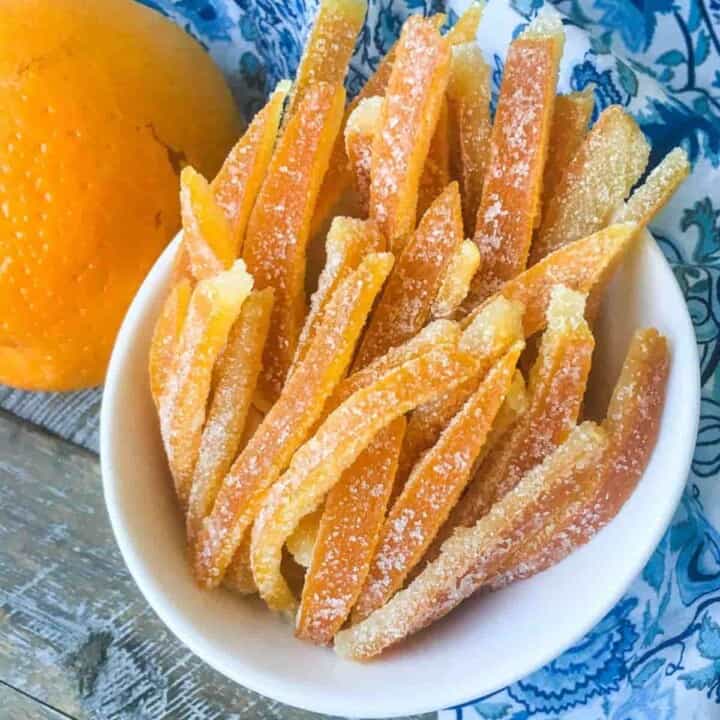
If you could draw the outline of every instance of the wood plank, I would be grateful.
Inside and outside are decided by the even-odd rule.
[[[111,533],[103,503],[98,460],[93,454],[0,412],[0,680],[68,715],[81,719],[196,718],[211,720],[233,717],[282,718],[286,720],[308,720],[319,716],[275,703],[229,681],[196,658],[167,631],[141,597],[124,566]]]
[[[59,712],[0,682],[0,708],[2,712],[2,717],[11,720],[67,720],[70,716]]]

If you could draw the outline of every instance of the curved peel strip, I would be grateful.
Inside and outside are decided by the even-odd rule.
[[[478,300],[485,299],[499,289],[502,283],[514,277],[525,269],[540,201],[541,186],[554,104],[558,70],[564,39],[561,20],[557,16],[543,14],[538,16],[510,46],[504,68],[502,83],[490,138],[490,159],[486,170],[474,238],[481,255],[481,267],[472,284],[472,295]]]
[[[372,149],[373,143],[379,129],[383,103],[383,99],[375,96],[361,100],[348,116],[344,131],[345,151],[357,194],[361,213],[365,216],[369,213]]]
[[[279,83],[266,104],[254,117],[246,131],[229,153],[218,173],[210,185],[218,205],[223,210],[230,225],[234,254],[235,258],[241,253],[245,232],[250,214],[271,159],[282,115],[283,105],[290,88],[290,81],[284,80]]]
[[[386,89],[380,130],[374,141],[371,173],[370,216],[376,220],[395,252],[402,248],[403,238],[415,228],[418,190],[422,171],[437,122],[447,83],[450,53],[448,44],[439,34],[432,21],[412,15],[404,24],[397,46],[391,73]]]
[[[247,417],[261,366],[262,351],[268,332],[274,293],[270,287],[260,291],[252,291],[244,303],[239,315],[228,335],[227,343],[215,366],[212,395],[207,412],[207,418],[202,434],[197,462],[194,471],[186,518],[187,535],[191,545],[202,521],[211,511],[218,488],[240,449]]]
[[[329,492],[320,524],[311,564],[306,575],[297,621],[296,636],[320,644],[328,644],[347,618],[360,591],[379,537],[395,475],[399,453],[406,426],[405,417],[400,417],[378,433],[371,443],[358,457]]]
[[[355,368],[362,367],[391,348],[401,344],[414,335],[427,323],[444,272],[453,254],[462,242],[462,223],[460,201],[457,183],[451,183],[429,208],[417,229],[399,256],[386,284],[378,304],[372,314],[354,363]]]
[[[626,196],[645,170],[649,154],[649,145],[642,132],[634,120],[618,106],[611,106],[603,112],[582,143],[569,164],[547,208],[532,248],[530,263],[534,264],[551,252],[568,243],[600,230],[608,223],[613,212]]]
[[[228,335],[252,286],[252,281],[242,261],[238,259],[230,269],[198,283],[191,296],[186,317],[177,345],[178,349],[171,373],[166,380],[166,391],[161,397],[159,412],[161,432],[178,496],[183,507],[187,505],[195,464],[197,460],[214,365],[227,340]]]
[[[298,338],[306,312],[304,285],[306,266],[306,249],[312,216],[321,182],[328,166],[329,157],[343,116],[344,89],[325,83],[318,83],[309,88],[285,128],[273,155],[267,174],[250,217],[244,249],[244,257],[258,288],[274,287],[275,295],[270,333],[265,348],[259,388],[268,406],[277,398],[293,358]]]
[[[523,538],[530,536],[551,520],[558,507],[572,501],[577,494],[577,477],[600,461],[606,442],[603,431],[591,423],[585,423],[573,431],[568,439],[539,466],[528,473],[518,486],[493,507],[490,512],[473,527],[460,529],[443,545],[440,556],[432,563],[405,589],[399,592],[384,606],[357,625],[341,632],[335,637],[335,649],[342,656],[358,660],[369,659],[395,643],[425,627],[446,614],[487,581]]]
[[[297,602],[280,573],[281,550],[286,540],[302,517],[317,508],[330,489],[381,429],[419,404],[430,399],[446,388],[460,383],[475,371],[477,363],[470,355],[454,348],[443,348],[434,350],[391,370],[372,384],[354,393],[330,414],[312,437],[294,454],[290,467],[269,492],[253,526],[251,556],[254,578],[262,597],[272,609],[293,613]]]
[[[174,284],[167,296],[154,327],[149,354],[148,366],[151,394],[158,409],[167,383],[168,376],[172,371],[179,339],[186,316],[192,290],[190,282],[186,277]]]
[[[221,580],[244,534],[253,520],[267,489],[279,476],[296,450],[305,440],[313,425],[321,416],[325,403],[347,369],[358,338],[377,294],[392,266],[392,256],[388,254],[370,254],[362,260],[358,268],[339,284],[323,315],[323,321],[310,345],[303,361],[284,385],[280,396],[263,420],[223,481],[211,513],[205,520],[195,543],[193,561],[195,575],[199,583],[207,587],[216,586]]]
[[[320,523],[324,508],[321,507],[302,518],[293,532],[288,538],[286,544],[287,549],[297,564],[308,569],[312,561],[313,551],[318,535]]]
[[[472,279],[478,270],[480,263],[480,254],[474,242],[470,240],[463,240],[452,256],[444,273],[434,301],[432,307],[432,317],[450,317],[459,309],[468,293]]]
[[[437,442],[420,460],[411,473],[401,493],[393,505],[382,529],[380,540],[364,585],[353,612],[353,621],[362,620],[386,602],[396,592],[419,561],[457,501],[470,478],[475,461],[483,446],[512,380],[516,364],[524,343],[520,341],[514,345],[490,370],[474,392],[442,433]]]

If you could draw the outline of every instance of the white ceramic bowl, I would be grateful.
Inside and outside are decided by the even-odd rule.
[[[699,410],[698,360],[694,335],[684,300],[666,261],[650,236],[646,236],[615,278],[598,332],[595,381],[609,390],[619,369],[631,333],[636,327],[654,325],[671,340],[672,362],[663,423],[655,451],[641,483],[616,519],[588,544],[554,568],[497,593],[471,598],[446,618],[374,662],[359,664],[339,659],[331,649],[318,648],[295,639],[290,626],[256,600],[237,598],[224,591],[204,592],[193,583],[186,560],[183,523],[174,498],[148,385],[147,354],[153,324],[166,290],[176,240],[156,263],[134,300],[118,336],[106,380],[101,426],[101,455],[105,497],[115,536],[132,576],[154,610],[182,642],[214,668],[240,684],[285,703],[317,712],[358,717],[386,717],[429,711],[462,703],[496,690],[537,669],[575,642],[610,610],[642,568],[667,527],[681,495],[689,469],[696,434]]]

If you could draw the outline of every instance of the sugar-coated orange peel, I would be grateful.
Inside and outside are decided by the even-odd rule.
[[[581,293],[589,293],[597,283],[610,276],[620,262],[635,236],[638,227],[636,223],[617,223],[591,235],[562,247],[546,257],[515,278],[505,283],[495,297],[476,306],[462,321],[462,326],[468,326],[486,306],[488,302],[500,296],[523,303],[525,309],[523,320],[526,338],[545,328],[547,310],[552,287],[558,283]]]
[[[598,120],[588,133],[568,165],[548,205],[532,247],[530,263],[534,264],[551,252],[568,243],[595,232],[606,226],[614,210],[624,199],[645,170],[649,154],[649,145],[637,124],[620,106],[611,106],[603,111]]]
[[[293,363],[293,368],[303,359],[322,322],[324,309],[341,281],[356,269],[364,256],[374,252],[382,252],[385,248],[385,243],[376,225],[371,221],[339,216],[333,219],[326,241],[326,260],[318,281],[318,286],[311,299],[309,311],[299,338]]]
[[[361,213],[366,216],[369,211],[372,150],[373,143],[379,128],[382,111],[383,101],[381,97],[374,96],[363,100],[355,107],[348,117],[344,130],[345,150],[350,170],[352,175]]]
[[[174,284],[164,302],[154,328],[149,354],[149,376],[151,393],[157,409],[160,407],[160,402],[166,386],[168,377],[172,370],[178,342],[185,319],[192,291],[192,287],[189,279],[183,278]]]
[[[608,436],[608,446],[599,468],[592,468],[592,479],[585,480],[582,497],[568,506],[555,522],[527,540],[489,583],[496,590],[516,580],[527,578],[555,564],[593,537],[595,533],[616,515],[629,497],[644,472],[656,442],[663,410],[670,358],[666,339],[653,329],[638,330],[634,335],[611,399],[603,426]]]
[[[476,244],[470,240],[464,240],[452,255],[444,273],[434,301],[432,307],[432,317],[451,317],[461,306],[468,293],[472,279],[479,267],[480,261],[480,255]]]
[[[199,282],[193,291],[178,341],[176,355],[171,372],[167,377],[159,408],[160,428],[177,493],[183,507],[187,506],[195,464],[197,460],[215,361],[224,347],[231,329],[252,286],[252,279],[246,271],[244,263],[239,260],[228,270]]]
[[[180,197],[184,252],[187,256],[192,274],[196,279],[207,278],[231,266],[236,257],[236,253],[230,224],[223,210],[218,203],[209,183],[201,174],[188,165],[182,169],[180,180]]]
[[[565,442],[540,465],[529,472],[515,488],[505,496],[473,527],[460,529],[445,542],[439,556],[405,589],[400,591],[385,605],[359,624],[338,633],[335,638],[335,649],[342,657],[366,661],[411,634],[429,625],[446,614],[487,581],[517,544],[552,520],[558,506],[571,501],[577,494],[577,475],[599,463],[606,446],[605,432],[588,421],[575,429]]]
[[[594,347],[594,340],[584,316],[586,296],[561,286],[554,286],[548,311],[547,329],[542,338],[537,359],[531,370],[528,385],[528,408],[517,424],[481,464],[461,501],[455,506],[441,535],[445,539],[459,526],[469,527],[489,511],[492,505],[516,485],[526,472],[539,463],[564,441],[576,423],[584,395]]]
[[[475,230],[475,222],[481,198],[486,165],[488,160],[491,125],[490,115],[491,79],[490,69],[483,57],[482,52],[475,41],[453,47],[447,94],[451,143],[451,163],[454,176],[460,180],[465,230],[472,235]]]
[[[361,367],[384,353],[390,348],[401,344],[414,335],[427,323],[445,271],[453,255],[463,240],[460,198],[457,183],[451,183],[432,204],[400,254],[386,284],[379,302],[372,314],[355,360],[355,367]]]
[[[255,520],[252,531],[251,560],[255,581],[261,596],[272,609],[288,613],[293,613],[298,603],[282,576],[280,568],[283,545],[302,517],[316,509],[333,486],[380,430],[421,403],[429,400],[447,388],[457,385],[475,372],[477,363],[471,355],[456,348],[449,347],[432,350],[386,373],[373,383],[354,393],[331,412],[312,437],[294,455],[289,468],[269,491]]]
[[[458,19],[454,26],[449,30],[446,36],[450,45],[456,45],[468,43],[475,41],[480,23],[485,7],[485,2],[473,1]]]
[[[557,15],[542,13],[536,17],[522,34],[511,43],[505,64],[498,104],[490,137],[490,154],[483,185],[482,196],[476,220],[474,239],[479,248],[482,259],[480,269],[473,280],[472,295],[479,300],[485,299],[499,289],[502,283],[514,277],[525,269],[539,206],[543,172],[550,132],[559,64],[564,38],[561,21]]]
[[[194,470],[186,517],[187,538],[191,544],[203,520],[211,510],[220,484],[230,468],[240,448],[250,407],[261,365],[262,352],[269,328],[273,299],[273,289],[267,288],[250,293],[229,333],[226,345],[214,368],[213,388],[207,412],[207,418],[203,429],[197,461]]]
[[[303,567],[308,568],[311,562],[314,546],[315,546],[321,519],[324,508],[321,506],[320,508],[302,518],[293,532],[287,539],[286,546],[296,563]]]
[[[343,88],[325,83],[317,83],[308,88],[280,138],[249,220],[244,249],[244,257],[258,288],[274,287],[275,295],[271,326],[263,357],[263,368],[259,383],[260,393],[268,406],[277,398],[294,355],[298,338],[306,312],[304,285],[306,266],[306,249],[312,216],[321,182],[327,169],[331,151],[342,120],[345,94]]]
[[[279,397],[259,426],[223,481],[211,513],[204,521],[193,549],[193,567],[198,582],[207,587],[216,586],[222,579],[237,548],[257,513],[267,490],[276,480],[322,414],[325,403],[346,371],[359,336],[371,307],[392,265],[392,256],[386,253],[368,254],[355,270],[339,284],[323,314],[323,319],[303,359],[283,387]]]
[[[378,540],[393,483],[406,422],[401,416],[381,431],[329,491],[319,526],[311,562],[307,572],[297,619],[296,635],[317,644],[328,644],[347,618],[359,594]]]
[[[310,34],[308,38],[299,64],[288,107],[287,116],[291,117],[310,88],[320,82],[326,82],[334,86],[343,84],[357,37],[362,27],[367,10],[367,0],[321,0]]]
[[[555,100],[547,154],[543,177],[541,206],[542,210],[537,219],[540,220],[546,213],[549,201],[557,192],[560,181],[587,132],[594,105],[593,85],[588,85],[584,90],[564,95],[558,95]]]
[[[440,106],[440,110],[435,128],[430,144],[427,157],[424,164],[419,184],[416,215],[418,222],[433,202],[447,186],[450,181],[450,150],[449,115],[447,101],[443,100]]]
[[[447,41],[440,36],[432,21],[412,15],[404,24],[397,46],[390,76],[388,80],[379,131],[374,141],[371,171],[370,216],[378,222],[393,251],[401,249],[405,238],[415,227],[419,182],[443,101],[449,73],[450,50]]]
[[[396,592],[419,561],[460,496],[470,478],[475,461],[481,450],[511,383],[517,362],[524,343],[520,341],[514,345],[490,370],[440,436],[437,442],[417,463],[387,517],[364,585],[353,611],[353,620],[361,620],[380,607]]]
[[[283,111],[283,105],[290,89],[290,81],[284,80],[279,83],[266,104],[254,117],[246,131],[229,153],[220,170],[210,185],[217,203],[224,213],[230,225],[233,249],[233,259],[241,254],[245,232],[250,214],[271,159]]]

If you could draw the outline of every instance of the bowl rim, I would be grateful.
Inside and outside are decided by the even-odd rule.
[[[118,333],[108,367],[102,401],[100,421],[100,463],[105,504],[115,539],[127,568],[141,593],[160,620],[185,646],[217,672],[242,686],[272,699],[300,709],[331,715],[345,715],[350,711],[357,717],[355,707],[340,706],[336,700],[308,694],[296,683],[276,683],[264,672],[256,672],[246,664],[241,673],[216,661],[199,631],[175,609],[147,575],[127,533],[117,499],[115,487],[118,481],[110,460],[114,443],[112,420],[120,403],[116,381],[132,349],[133,332],[138,320],[159,283],[168,285],[171,262],[182,235],[181,230],[157,259],[132,301]],[[683,434],[691,439],[678,447],[684,447],[684,456],[680,465],[683,469],[683,482],[676,482],[664,514],[645,546],[649,549],[617,592],[609,594],[600,611],[587,619],[574,635],[565,637],[531,662],[521,666],[507,678],[499,678],[490,692],[494,692],[536,671],[571,647],[599,622],[617,603],[645,565],[666,531],[679,504],[689,476],[699,425],[701,395],[699,355],[693,326],[686,300],[666,258],[650,233],[646,229],[638,241],[643,242],[649,239],[648,250],[660,263],[669,280],[667,290],[684,310],[680,335],[691,337],[692,386],[684,389],[687,393],[683,401],[691,405],[694,422]],[[369,718],[398,717],[461,707],[479,700],[477,692],[455,691],[444,686],[444,696],[434,701],[418,701],[406,696],[404,700],[387,702],[387,697],[368,698],[368,708],[363,708],[361,716]]]

